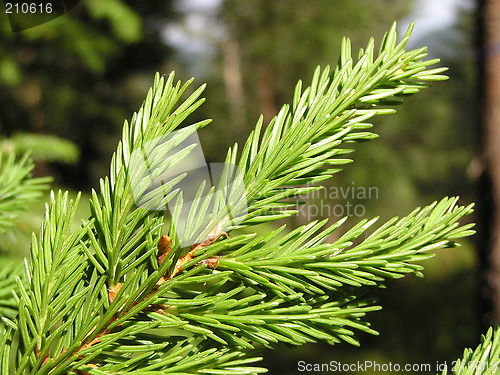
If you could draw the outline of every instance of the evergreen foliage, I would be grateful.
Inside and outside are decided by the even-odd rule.
[[[30,203],[39,198],[48,187],[49,178],[32,178],[31,173],[34,166],[33,162],[27,154],[21,157],[16,158],[14,153],[7,154],[0,152],[0,241],[12,231],[15,224],[23,218],[21,214]],[[0,259],[2,266],[0,270],[0,316],[4,317],[13,318],[17,315],[17,303],[11,291],[17,290],[14,277],[21,275],[23,271],[22,263],[13,257],[2,255]],[[0,322],[1,327],[4,322]]]
[[[47,189],[47,183],[51,180],[47,178],[30,178],[34,165],[31,159],[26,155],[18,160],[16,160],[16,153],[10,153],[8,154],[0,152],[0,234],[5,232],[12,226],[14,221],[24,209],[26,205],[35,199],[40,197],[43,191]]]
[[[0,152],[21,155],[26,153],[30,153],[31,157],[36,161],[59,162],[73,164],[77,162],[79,157],[79,151],[77,146],[73,143],[65,139],[50,135],[44,134],[21,133],[15,134],[8,138],[0,139]]]
[[[463,357],[454,362],[450,368],[446,368],[442,373],[442,375],[496,375],[500,370],[500,326],[495,329],[489,329],[486,335],[482,336],[481,342],[475,350],[465,349],[464,352]]]
[[[425,87],[427,81],[445,80],[444,68],[427,69],[439,60],[424,60],[426,48],[404,51],[412,29],[398,43],[394,25],[384,38],[377,54],[373,39],[353,60],[349,40],[344,38],[337,68],[317,69],[308,88],[297,85],[293,101],[264,128],[262,118],[239,153],[237,144],[227,152],[226,163],[239,166],[246,190],[237,185],[227,189],[230,204],[248,209],[229,219],[216,209],[225,203],[202,183],[189,205],[175,184],[187,176],[182,174],[152,189],[132,163],[136,152],[151,155],[149,170],[157,178],[186,161],[195,144],[182,144],[209,120],[180,128],[188,116],[202,104],[203,86],[193,91],[185,101],[180,100],[192,82],[175,83],[173,73],[167,77],[157,75],[142,107],[123,128],[123,137],[111,162],[110,176],[101,180],[99,191],[92,191],[90,217],[75,228],[73,221],[80,197],[71,198],[68,192],[52,192],[39,236],[34,236],[24,278],[16,277],[15,307],[18,315],[0,310],[5,324],[0,337],[0,373],[5,374],[181,374],[200,373],[223,374],[255,374],[267,371],[255,365],[259,347],[273,347],[281,343],[294,345],[322,341],[333,344],[343,341],[357,345],[356,331],[377,334],[365,319],[366,313],[381,308],[365,294],[368,286],[382,286],[385,281],[410,273],[421,275],[421,261],[430,257],[435,249],[457,246],[456,239],[473,234],[471,223],[463,225],[458,221],[473,210],[471,206],[456,206],[457,198],[445,198],[404,217],[392,219],[372,230],[377,219],[363,220],[331,243],[325,241],[345,220],[329,225],[324,221],[314,221],[281,235],[284,226],[265,234],[240,234],[237,229],[295,215],[300,195],[322,188],[315,184],[329,178],[349,161],[344,155],[354,150],[345,146],[375,138],[368,120],[376,115],[393,113],[392,105]],[[163,212],[138,207],[134,194],[138,189],[147,200],[172,206],[165,230]],[[179,220],[187,208],[186,235],[193,243],[185,247],[178,238]],[[228,168],[222,172],[221,183],[231,178]],[[8,284],[0,284],[0,296],[12,287]]]
[[[22,258],[28,254],[27,250],[33,232],[38,230],[42,214],[28,214],[19,215],[20,211],[26,211],[34,213],[35,207],[39,210],[40,198],[47,192],[51,178],[30,178],[35,162],[55,162],[73,164],[78,161],[79,151],[76,145],[69,141],[52,135],[23,133],[19,132],[8,138],[0,138],[0,253],[6,253],[15,258]],[[39,164],[39,175],[41,169]]]

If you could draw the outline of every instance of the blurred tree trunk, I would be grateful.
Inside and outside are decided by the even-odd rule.
[[[260,113],[264,116],[264,122],[267,123],[277,114],[278,108],[276,104],[276,100],[275,75],[274,68],[271,63],[262,60],[259,62],[257,70],[257,90]]]
[[[243,129],[246,121],[245,98],[243,87],[243,80],[241,66],[240,48],[237,40],[232,35],[222,44],[223,62],[224,67],[223,74],[226,96],[229,103],[229,112],[231,125],[230,129],[236,129],[241,133]]]
[[[480,0],[478,8],[479,20],[478,38],[480,55],[479,78],[480,84],[479,88],[481,129],[481,145],[483,172],[480,181],[480,242],[480,248],[483,254],[483,266],[486,302],[483,306],[485,322],[487,325],[500,323],[500,0]]]

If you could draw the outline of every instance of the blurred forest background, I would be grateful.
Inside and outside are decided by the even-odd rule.
[[[291,226],[316,218],[349,215],[351,225],[362,217],[381,216],[382,220],[409,213],[415,207],[425,205],[446,195],[460,195],[462,203],[474,202],[478,137],[475,95],[474,8],[472,1],[456,0],[454,18],[430,23],[423,11],[427,5],[441,3],[431,0],[279,0],[82,0],[69,13],[45,24],[20,32],[13,33],[3,10],[0,15],[0,152],[21,154],[30,148],[37,162],[36,175],[54,175],[54,185],[88,193],[108,171],[109,161],[120,137],[122,125],[142,103],[156,71],[167,74],[173,69],[182,81],[194,76],[198,85],[207,82],[206,102],[190,119],[214,118],[214,123],[199,133],[208,161],[222,161],[227,148],[235,142],[243,143],[261,112],[268,121],[291,97],[298,78],[308,82],[316,65],[336,64],[342,35],[350,37],[356,50],[363,47],[372,35],[378,42],[394,20],[398,21],[401,33],[413,18],[419,31],[412,42],[412,47],[429,46],[431,57],[442,57],[441,65],[450,67],[449,80],[406,100],[395,115],[376,119],[377,140],[358,146],[352,163],[328,183],[325,195],[310,197],[311,209],[303,211]],[[460,356],[464,347],[475,347],[483,328],[478,303],[478,258],[474,242],[463,241],[463,247],[439,252],[433,260],[426,262],[425,279],[409,277],[389,284],[387,289],[371,291],[380,298],[384,310],[367,316],[381,336],[361,335],[361,347],[314,345],[262,353],[271,374],[296,374],[298,361],[325,363],[335,360],[345,363],[368,360],[384,363],[449,363]],[[29,233],[38,228],[43,212],[41,202],[8,233],[0,237],[0,250],[24,257],[29,249]],[[370,188],[372,195],[366,196],[351,193]],[[85,217],[84,205],[80,216]]]

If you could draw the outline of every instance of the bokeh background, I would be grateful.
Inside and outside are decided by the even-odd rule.
[[[426,205],[447,195],[459,195],[462,205],[477,201],[478,160],[480,133],[477,94],[478,64],[476,22],[478,5],[471,0],[278,0],[81,0],[70,12],[54,20],[20,32],[13,32],[4,11],[0,15],[0,152],[23,152],[29,148],[37,162],[36,175],[54,175],[54,186],[88,193],[108,171],[109,161],[119,139],[122,125],[140,107],[156,71],[166,74],[175,69],[178,78],[184,81],[194,75],[196,84],[209,83],[204,96],[209,100],[189,119],[213,118],[215,122],[199,133],[207,160],[214,162],[223,161],[225,150],[235,142],[243,143],[261,113],[269,121],[284,103],[290,102],[297,79],[308,82],[316,65],[336,64],[342,35],[350,37],[355,50],[363,47],[371,36],[379,41],[395,20],[402,34],[411,21],[417,21],[411,48],[428,45],[430,57],[442,58],[440,65],[449,66],[449,80],[406,100],[396,114],[377,119],[375,129],[381,138],[357,147],[353,163],[327,183],[327,194],[309,198],[312,208],[287,223],[292,227],[314,218],[343,216],[350,204],[350,225],[363,217],[381,216],[382,220],[407,214],[417,206]],[[296,363],[300,360],[312,363],[375,361],[381,364],[430,364],[436,374],[436,364],[448,363],[461,356],[463,348],[476,346],[486,323],[484,307],[481,301],[480,253],[476,241],[462,240],[463,247],[438,252],[435,258],[426,263],[425,278],[408,277],[388,284],[386,289],[372,291],[384,308],[368,317],[381,336],[360,335],[361,347],[357,348],[344,344],[332,347],[320,344],[262,352],[271,374],[300,374]],[[22,257],[28,253],[30,231],[37,231],[43,212],[42,203],[31,207],[28,215],[18,220],[14,229],[0,238],[0,251]],[[352,193],[370,189],[369,197]],[[81,218],[86,216],[85,205],[81,204]],[[346,375],[373,372],[339,372]],[[414,371],[407,374],[423,374],[429,372]]]

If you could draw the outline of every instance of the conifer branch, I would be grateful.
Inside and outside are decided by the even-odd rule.
[[[410,51],[404,49],[411,35],[413,24],[398,44],[395,23],[384,37],[376,57],[375,53],[374,40],[370,40],[365,50],[360,50],[357,62],[352,56],[349,38],[343,38],[339,61],[332,75],[329,66],[322,70],[318,67],[315,72],[310,86],[303,90],[301,81],[297,84],[291,106],[285,105],[264,130],[262,116],[243,148],[238,164],[244,175],[248,208],[248,215],[241,219],[244,223],[257,223],[286,217],[296,213],[285,198],[294,198],[321,187],[310,185],[327,179],[340,170],[343,165],[352,161],[343,157],[354,150],[343,145],[377,138],[376,134],[368,131],[373,125],[367,122],[376,115],[395,113],[391,106],[402,103],[402,98],[416,93],[427,86],[426,81],[436,81],[448,79],[440,73],[447,71],[446,67],[427,69],[431,65],[437,63],[440,59],[422,60],[427,55],[425,47]],[[226,161],[236,160],[237,145],[229,151]]]
[[[15,374],[51,375],[76,374],[167,374],[171,373],[258,374],[266,370],[252,365],[261,359],[254,352],[260,346],[273,347],[280,343],[298,345],[322,340],[331,344],[344,341],[357,345],[356,330],[376,334],[364,317],[367,313],[380,308],[364,294],[370,286],[381,286],[385,280],[421,271],[420,261],[430,257],[429,250],[455,246],[454,239],[472,234],[471,225],[460,225],[458,220],[471,212],[471,206],[455,207],[456,199],[447,198],[399,219],[392,219],[359,242],[360,238],[377,220],[363,221],[332,243],[325,243],[327,236],[340,227],[343,221],[325,228],[326,222],[312,222],[282,236],[282,228],[259,236],[226,232],[239,227],[288,216],[296,212],[292,198],[320,187],[310,185],[330,177],[345,162],[343,144],[374,138],[366,121],[376,115],[394,112],[384,107],[425,87],[424,81],[441,80],[444,68],[426,69],[438,60],[422,61],[426,50],[404,51],[412,29],[396,44],[395,25],[384,39],[377,58],[372,40],[354,64],[348,40],[344,40],[339,64],[332,75],[329,69],[315,71],[311,86],[303,91],[299,82],[291,107],[285,106],[264,130],[261,119],[238,157],[237,146],[230,150],[215,187],[206,179],[190,187],[195,191],[190,196],[176,185],[190,176],[177,170],[197,148],[189,138],[209,120],[177,129],[202,102],[203,85],[181,103],[189,84],[174,83],[174,75],[156,78],[141,109],[124,125],[122,139],[111,161],[110,176],[101,180],[99,191],[92,191],[90,217],[74,229],[73,220],[78,201],[61,192],[52,194],[39,237],[33,238],[26,280],[18,279],[18,316],[6,321],[0,337],[0,367],[7,375],[11,358],[15,363]],[[167,235],[162,229],[164,219],[160,208],[171,208]],[[244,184],[233,184],[240,170]],[[224,210],[227,204],[235,210],[229,213]],[[20,342],[14,354],[13,343]]]
[[[16,222],[26,207],[34,201],[40,198],[44,192],[48,189],[48,183],[52,180],[46,177],[42,178],[33,178],[32,175],[34,164],[30,157],[26,154],[18,159],[13,152],[5,153],[0,151],[0,236],[5,236],[10,235]],[[14,293],[17,289],[15,278],[22,277],[23,271],[23,264],[21,260],[16,259],[12,256],[2,254],[1,259],[2,266],[0,270],[0,318],[12,319],[17,313],[17,301]],[[4,324],[4,320],[0,320],[0,327]],[[0,249],[0,251],[5,251],[5,249]]]
[[[12,292],[17,289],[16,284],[16,276],[18,277],[22,275],[24,270],[24,266],[22,262],[11,257],[2,257],[2,266],[0,269],[0,317],[3,317],[11,319],[17,315],[17,302]],[[0,326],[4,322],[0,321]]]
[[[450,367],[445,368],[441,375],[495,375],[499,373],[500,369],[500,327],[490,328],[486,334],[481,337],[481,342],[475,350],[469,349],[465,349],[462,358],[454,361]]]
[[[15,219],[20,213],[25,210],[26,205],[34,200],[39,198],[48,187],[47,183],[52,180],[46,177],[42,178],[31,178],[31,173],[34,167],[32,160],[26,155],[17,160],[14,153],[7,154],[0,152],[0,233],[3,233],[12,226]]]

